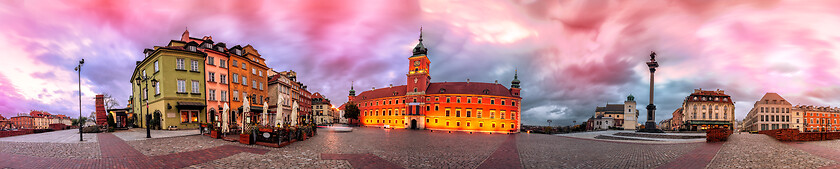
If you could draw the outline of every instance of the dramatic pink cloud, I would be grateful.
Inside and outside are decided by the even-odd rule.
[[[583,1],[443,1],[439,0],[417,1],[194,1],[0,1],[0,46],[3,61],[0,66],[0,113],[7,116],[34,109],[70,115],[78,113],[77,76],[73,69],[80,58],[87,59],[82,72],[83,115],[93,111],[93,94],[110,92],[124,105],[130,92],[129,77],[136,61],[142,58],[142,49],[165,44],[188,28],[194,37],[212,36],[216,42],[254,46],[266,57],[268,65],[277,70],[295,70],[311,91],[322,93],[336,103],[344,102],[352,80],[358,89],[403,84],[407,58],[416,42],[420,26],[424,31],[424,43],[430,50],[432,81],[476,81],[509,83],[515,70],[519,71],[523,86],[523,118],[525,124],[543,124],[548,118],[566,125],[573,120],[581,121],[592,115],[595,107],[622,101],[627,94],[647,99],[648,72],[644,64],[650,51],[656,50],[662,67],[657,71],[656,88],[657,120],[666,119],[688,93],[697,88],[726,90],[736,101],[736,114],[740,119],[765,92],[776,92],[794,103],[840,107],[840,45],[840,10],[840,1]]]

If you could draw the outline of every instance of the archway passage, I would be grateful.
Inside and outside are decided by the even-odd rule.
[[[412,119],[411,121],[410,128],[413,129],[418,129],[417,127],[417,123],[416,119]]]

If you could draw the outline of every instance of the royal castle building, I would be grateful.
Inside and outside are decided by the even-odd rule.
[[[359,119],[362,125],[369,126],[382,126],[394,128],[489,132],[498,132],[502,133],[519,132],[520,128],[520,122],[521,102],[519,81],[516,74],[509,89],[499,83],[465,82],[440,82],[432,83],[430,73],[430,60],[427,55],[428,49],[424,47],[421,33],[419,42],[413,50],[413,55],[408,58],[408,68],[406,76],[407,84],[365,91],[356,96],[352,86],[349,95],[349,103],[358,105],[360,112]]]

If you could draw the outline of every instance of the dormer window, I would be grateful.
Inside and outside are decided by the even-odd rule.
[[[241,50],[239,49],[235,49],[234,53],[237,55],[242,55]]]
[[[442,88],[442,89],[439,90],[439,93],[445,93],[446,90]]]
[[[482,93],[487,94],[489,94],[489,89],[484,89]]]
[[[222,52],[224,52],[224,48],[220,46],[218,46],[217,49],[217,51]]]
[[[194,46],[187,46],[187,50],[193,52],[197,51],[196,50],[196,47]]]
[[[212,44],[208,43],[206,43],[204,47],[205,48],[212,49]]]

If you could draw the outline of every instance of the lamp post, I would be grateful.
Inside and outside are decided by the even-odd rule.
[[[147,133],[146,138],[151,138],[150,133],[150,118],[148,100],[148,83],[151,78],[152,86],[152,87],[156,87],[156,82],[159,82],[154,78],[155,74],[151,77],[147,77],[145,76],[141,78],[138,74],[138,77],[134,79],[138,87],[142,85],[140,85],[141,80],[145,85],[145,90],[141,89],[140,93],[144,95],[139,97],[141,97],[141,98],[145,96],[147,110],[145,116],[146,129]],[[140,110],[142,114],[142,106]]]
[[[79,86],[79,108],[80,106],[79,113],[79,118],[77,119],[77,123],[79,126],[80,141],[83,141],[83,137],[82,130],[83,127],[81,119],[82,115],[82,103],[81,94],[81,79],[80,75],[81,71],[81,68],[84,63],[84,59],[80,59],[79,63],[75,69],[78,73],[79,81],[78,88]]]

